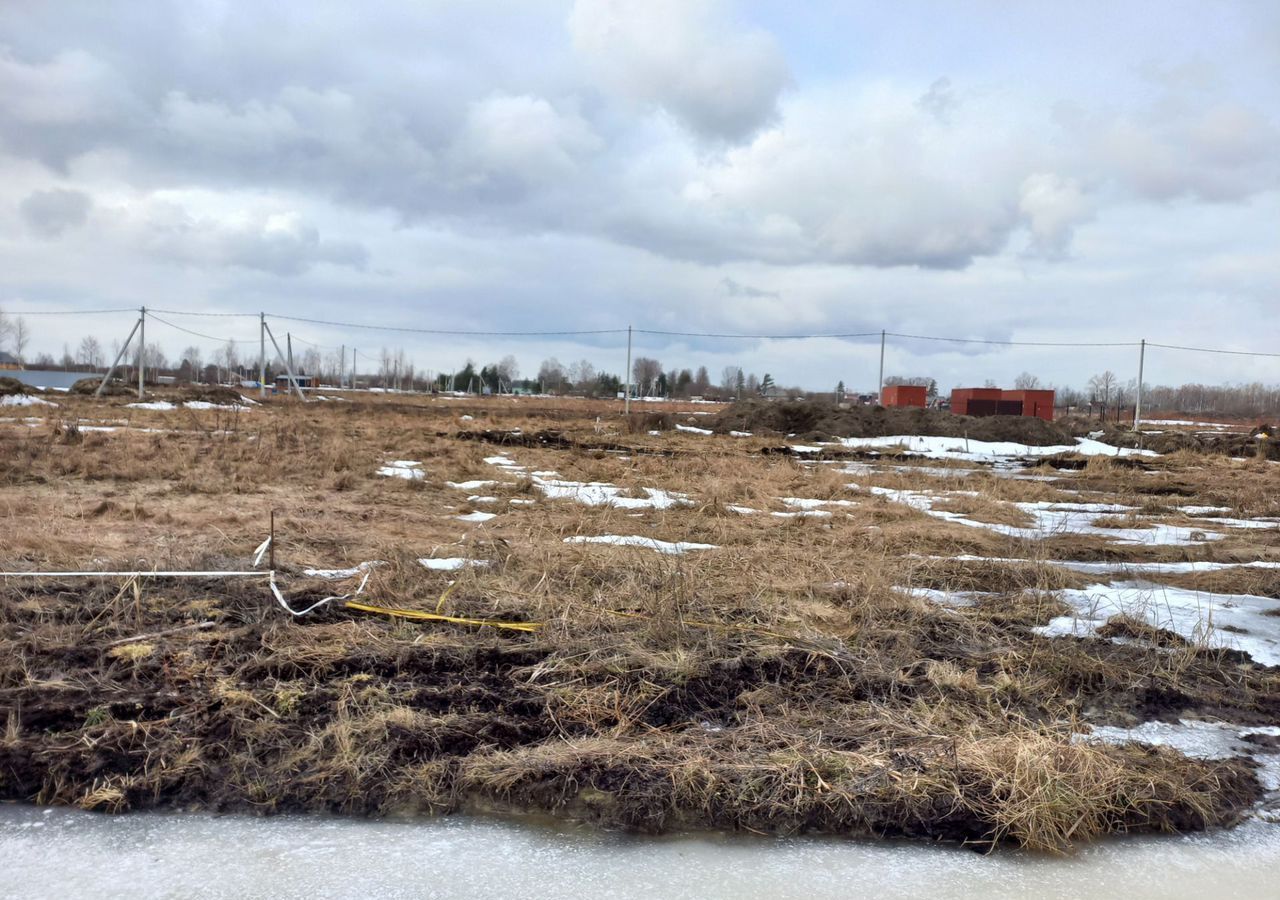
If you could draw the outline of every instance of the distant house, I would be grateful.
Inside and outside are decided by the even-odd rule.
[[[20,359],[12,354],[5,351],[0,351],[0,370],[19,370],[23,369],[23,365]]]

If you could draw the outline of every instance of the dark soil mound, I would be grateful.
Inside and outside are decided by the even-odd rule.
[[[1280,460],[1280,439],[1270,438],[1263,435],[1234,432],[1217,433],[1180,431],[1144,432],[1141,436],[1141,447],[1163,454],[1173,453],[1182,450],[1235,457],[1256,457]],[[1139,447],[1139,435],[1129,429],[1109,429],[1102,439],[1109,444],[1122,447]]]
[[[244,398],[237,390],[219,385],[211,385],[196,384],[186,387],[182,392],[181,399],[208,402],[222,405],[243,404]]]
[[[30,393],[29,386],[11,377],[0,377],[0,396],[23,395]]]
[[[886,408],[878,406],[858,406],[840,407],[830,402],[814,401],[774,402],[754,399],[736,402],[711,422],[713,430],[726,433],[730,430],[792,434],[805,440],[823,440],[833,437],[875,437],[893,435],[917,435],[959,437],[988,441],[1008,441],[1037,446],[1074,444],[1071,432],[1057,425],[1037,418],[1014,416],[971,417],[954,415],[945,411],[917,408]]]
[[[90,376],[77,381],[69,388],[72,393],[84,395],[92,395],[97,391],[102,379],[101,376]],[[109,396],[128,396],[134,393],[134,389],[117,379],[113,379],[106,387],[102,394]]]

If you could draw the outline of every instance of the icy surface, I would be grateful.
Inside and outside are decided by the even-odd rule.
[[[446,482],[446,486],[452,488],[465,491],[476,491],[482,488],[499,484],[502,482],[491,480],[473,480],[462,482]]]
[[[977,461],[988,461],[994,458],[1009,458],[1049,456],[1073,452],[1088,455],[1129,456],[1133,455],[1158,456],[1154,451],[1115,447],[1090,438],[1077,438],[1074,445],[1035,446],[1012,442],[991,442],[952,437],[909,435],[860,438],[842,438],[839,443],[848,448],[876,448],[881,449],[901,447],[914,454],[935,459],[953,459]],[[793,447],[798,452],[814,452],[817,448]]]
[[[622,497],[623,489],[610,483],[600,482],[580,482],[541,477],[537,472],[531,476],[536,488],[549,499],[568,499],[589,506],[608,506],[624,509],[669,509],[674,507],[692,505],[686,494],[654,488],[642,488],[645,497]]]
[[[908,506],[944,520],[971,527],[981,528],[1012,537],[1033,540],[1059,535],[1100,535],[1116,543],[1154,546],[1167,545],[1187,545],[1222,539],[1224,535],[1199,527],[1195,528],[1154,523],[1147,527],[1113,528],[1095,525],[1094,521],[1101,516],[1129,513],[1134,508],[1117,504],[1057,502],[1044,501],[1010,504],[1032,518],[1034,524],[1026,527],[978,521],[959,513],[933,508],[937,504],[957,496],[965,496],[967,492],[957,491],[934,493],[872,486],[866,489],[871,493]]]
[[[418,461],[406,460],[394,460],[387,463],[376,471],[378,475],[389,477],[397,477],[412,480],[423,479],[426,473],[421,469],[422,463]]]
[[[675,427],[678,431],[695,434],[704,435],[712,435],[714,431],[698,427],[677,424]]]
[[[604,535],[600,536],[577,536],[565,538],[564,543],[595,543],[646,548],[670,555],[678,555],[689,551],[717,549],[716,545],[688,542],[669,542],[638,535]]]
[[[422,558],[418,560],[425,568],[436,571],[457,571],[469,567],[488,567],[488,562],[484,560],[473,560],[465,558]]]
[[[18,407],[45,406],[56,407],[57,404],[37,397],[19,394],[13,395],[0,396],[0,406]]]
[[[953,900],[960,898],[1073,900],[1256,897],[1269,894],[1280,866],[1280,828],[1253,819],[1231,831],[1106,841],[1067,857],[1005,851],[985,855],[954,845],[800,837],[768,839],[744,835],[702,834],[652,838],[566,826],[551,828],[458,816],[407,821],[331,817],[126,813],[118,816],[16,805],[0,807],[0,855],[5,867],[3,894],[15,898],[223,898],[270,897],[303,900],[356,897],[557,900],[565,898],[755,900],[802,897],[811,900],[859,897]]]
[[[140,409],[158,411],[167,411],[177,409],[176,405],[167,401],[145,401],[126,404],[128,408]]]
[[[1213,594],[1173,587],[1134,582],[1117,582],[1079,590],[1063,590],[1057,594],[1075,609],[1074,614],[1055,618],[1034,631],[1050,636],[1092,636],[1113,616],[1124,615],[1173,632],[1196,644],[1245,651],[1261,665],[1280,665],[1280,617],[1266,614],[1280,608],[1280,601],[1247,595]]]
[[[303,570],[303,575],[331,580],[339,580],[353,577],[371,568],[385,564],[380,561],[365,561],[354,567],[337,569],[318,569],[308,568]]]
[[[496,517],[495,513],[479,511],[475,511],[470,513],[457,516],[456,518],[460,521],[471,523],[479,523],[488,521]]]

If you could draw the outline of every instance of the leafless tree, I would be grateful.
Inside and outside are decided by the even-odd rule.
[[[77,352],[77,359],[80,364],[96,369],[103,365],[103,352],[100,343],[96,337],[91,335],[83,338],[79,345]]]
[[[540,365],[537,378],[544,392],[554,393],[560,391],[565,383],[566,377],[564,368],[557,358],[553,357],[545,360]]]
[[[1038,377],[1028,372],[1023,371],[1014,381],[1014,388],[1018,390],[1035,390],[1041,388],[1041,383]]]
[[[570,366],[569,379],[577,389],[588,389],[597,381],[597,373],[594,365],[585,358]]]
[[[518,362],[513,355],[509,354],[501,359],[497,364],[496,368],[500,379],[508,385],[515,381],[519,376],[520,371]]]
[[[720,385],[721,390],[726,396],[735,394],[738,389],[739,381],[744,377],[741,368],[736,366],[726,366],[722,371],[722,375]]]
[[[189,345],[182,351],[181,360],[189,364],[193,377],[197,377],[203,367],[203,361],[202,352],[199,347],[193,345]]]
[[[29,329],[23,317],[19,316],[14,320],[12,328],[11,339],[14,349],[14,354],[21,362],[25,362],[24,352],[30,340],[30,334]]]
[[[1102,373],[1095,375],[1089,379],[1088,386],[1091,393],[1093,402],[1099,402],[1104,406],[1110,406],[1112,398],[1116,391],[1118,382],[1117,377],[1114,372],[1107,370]]]
[[[659,378],[662,374],[662,366],[658,360],[646,357],[637,357],[633,362],[632,370],[633,382],[641,396],[650,395],[655,389]]]

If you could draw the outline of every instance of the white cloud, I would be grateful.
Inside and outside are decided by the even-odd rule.
[[[452,150],[454,165],[465,181],[476,183],[512,179],[524,185],[536,185],[565,178],[575,173],[581,158],[601,148],[603,142],[577,113],[557,111],[546,99],[530,96],[492,95],[471,105],[461,133]]]
[[[1020,194],[1019,209],[1027,221],[1031,236],[1029,252],[1050,259],[1061,259],[1067,252],[1076,226],[1088,220],[1093,214],[1093,204],[1077,181],[1057,174],[1040,172],[1029,175],[1022,182]]]
[[[577,0],[568,21],[572,42],[592,73],[609,90],[633,102],[662,109],[694,133],[705,138],[740,140],[756,131],[775,117],[778,97],[789,80],[787,65],[774,39],[762,30],[745,28],[733,22],[723,4],[708,0],[649,0],[637,3],[626,0]]]

